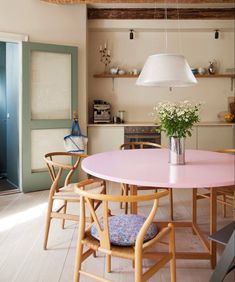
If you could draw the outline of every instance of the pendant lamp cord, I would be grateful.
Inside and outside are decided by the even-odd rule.
[[[180,18],[179,5],[178,0],[176,1],[177,3],[177,15],[178,31],[178,43],[179,53],[182,54],[182,42],[181,33]]]
[[[153,14],[154,22],[154,26],[155,24],[156,17],[157,9],[157,1],[155,1],[154,6],[154,16]],[[156,45],[156,47],[157,47],[157,46]]]
[[[164,2],[164,7],[165,5],[164,9],[165,11],[164,15],[165,13],[164,17],[165,15],[165,51],[167,54],[168,48],[168,40],[167,25],[167,5],[166,0]]]

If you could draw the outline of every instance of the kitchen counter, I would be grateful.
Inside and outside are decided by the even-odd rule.
[[[211,151],[223,148],[235,148],[235,123],[231,123],[216,121],[203,121],[193,126],[192,131],[192,136],[186,138],[185,145],[187,149],[211,150]],[[125,139],[125,132],[128,128],[133,127],[138,127],[142,130],[146,130],[140,127],[150,126],[157,128],[156,124],[149,122],[132,122],[134,123],[114,124],[88,124],[88,136],[89,140],[88,145],[88,153],[93,154],[102,152],[107,151],[116,150],[120,145],[124,143]],[[161,134],[161,144],[166,147],[168,146],[169,139],[163,131]]]
[[[124,127],[131,126],[157,126],[156,124],[149,122],[138,122],[134,123],[135,122],[131,123],[126,123],[116,124],[112,123],[102,124],[88,124],[88,127],[121,127],[126,126]],[[235,126],[235,123],[219,121],[203,121],[198,123],[194,126]]]

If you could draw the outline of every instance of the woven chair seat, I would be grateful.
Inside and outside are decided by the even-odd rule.
[[[53,195],[53,199],[60,199],[62,200],[67,199],[65,200],[79,201],[80,197],[79,196],[75,191],[74,193],[76,186],[77,188],[76,183],[72,183],[68,185],[59,189],[59,192],[56,192],[54,196]],[[91,184],[89,184],[85,186],[85,190],[96,194],[102,193],[104,190],[104,186],[101,184],[103,183],[98,181]]]

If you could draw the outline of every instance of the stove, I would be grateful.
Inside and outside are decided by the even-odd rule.
[[[124,141],[125,143],[132,142],[147,142],[156,143],[160,145],[161,143],[161,134],[157,132],[156,131],[156,126],[127,126],[125,127],[124,128]]]

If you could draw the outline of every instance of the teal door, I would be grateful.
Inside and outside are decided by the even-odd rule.
[[[46,189],[50,188],[51,182],[43,157],[47,152],[58,151],[64,151],[63,142],[63,137],[68,134],[71,124],[73,112],[77,110],[77,47],[64,46],[58,45],[23,42],[22,51],[22,62],[23,66],[22,73],[23,88],[22,93],[22,141],[21,160],[22,182],[21,184],[23,192],[29,192]]]

